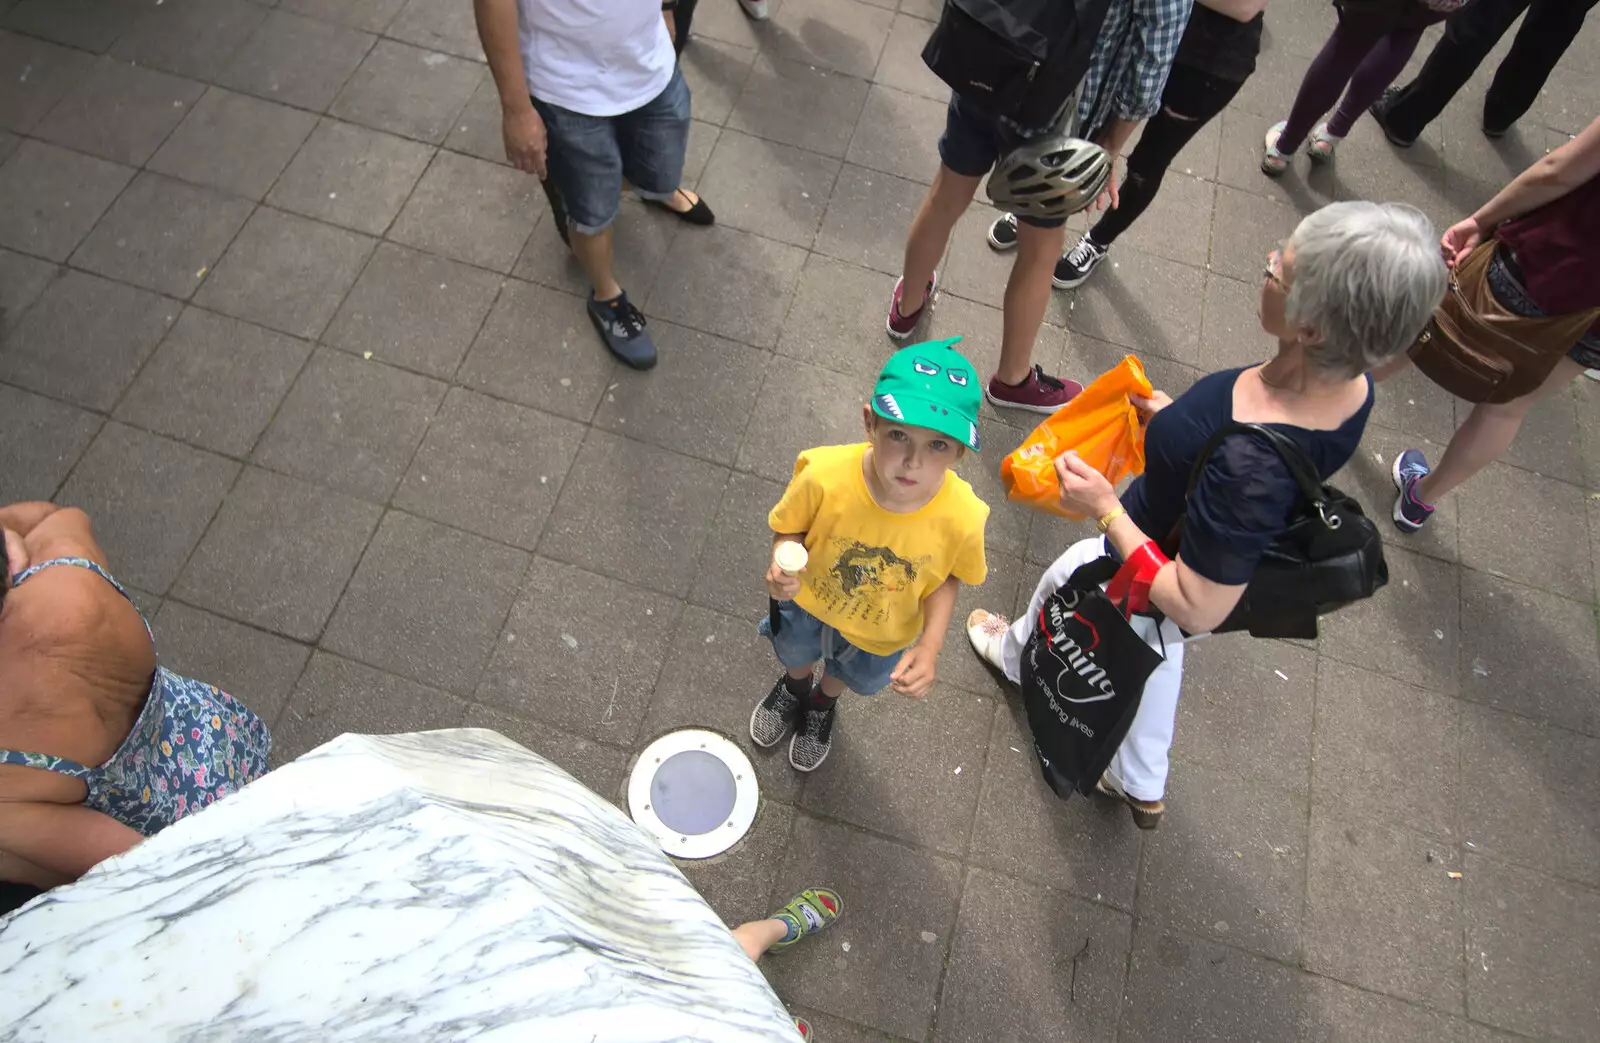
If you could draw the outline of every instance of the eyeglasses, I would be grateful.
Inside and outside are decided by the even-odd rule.
[[[1282,277],[1282,255],[1281,250],[1273,250],[1268,256],[1266,265],[1263,272],[1265,278],[1280,290],[1287,291],[1288,288]]]

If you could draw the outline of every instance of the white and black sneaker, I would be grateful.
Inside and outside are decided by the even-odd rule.
[[[1053,284],[1056,288],[1068,289],[1075,288],[1087,280],[1094,270],[1106,257],[1109,247],[1100,247],[1086,232],[1068,253],[1059,259],[1054,269]]]
[[[993,222],[989,230],[987,237],[990,247],[997,251],[1006,251],[1015,247],[1018,241],[1017,218],[1011,214],[1004,214]]]
[[[807,703],[796,731],[790,741],[789,757],[792,767],[801,772],[811,772],[823,763],[831,751],[831,733],[837,710],[837,699],[826,700],[826,706],[818,706],[815,695]]]
[[[786,677],[780,676],[769,694],[759,702],[753,711],[750,720],[750,736],[755,744],[763,748],[769,748],[778,744],[798,722],[803,698],[791,692],[786,683]]]

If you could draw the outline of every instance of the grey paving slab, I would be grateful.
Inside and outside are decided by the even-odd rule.
[[[582,737],[627,746],[637,738],[648,700],[666,658],[681,603],[626,582],[618,581],[542,558],[535,558],[529,570],[528,580],[510,613],[474,701],[526,715]]]
[[[101,418],[72,406],[0,383],[0,502],[9,503],[51,499],[67,474],[101,426]]]
[[[904,1043],[903,1037],[893,1036],[842,1018],[835,1017],[804,1006],[787,1004],[792,1015],[805,1018],[811,1026],[814,1038],[824,1039],[838,1043]]]
[[[680,186],[695,191],[722,133],[722,128],[697,120],[691,120]]]
[[[109,411],[178,314],[181,306],[167,298],[72,270],[53,282],[0,344],[0,379],[101,412]]]
[[[1192,1043],[1267,1043],[1306,1038],[1306,1025],[1313,1021],[1316,979],[1279,963],[1161,927],[1142,919],[1135,934],[1119,1039],[1127,1043],[1168,1043],[1177,1039]]]
[[[1438,461],[1445,446],[1414,435],[1408,435],[1369,422],[1357,451],[1346,465],[1330,479],[1331,484],[1357,499],[1366,514],[1374,519],[1380,536],[1386,544],[1448,561],[1459,561],[1459,519],[1456,497],[1440,497],[1433,515],[1421,532],[1405,533],[1392,523],[1392,510],[1397,493],[1393,478],[1393,462],[1407,448],[1419,449],[1429,460]]]
[[[314,641],[323,629],[383,512],[378,506],[287,476],[247,467],[172,590],[182,601],[303,641]]]
[[[850,698],[841,706],[834,728],[834,747],[826,764],[809,778],[801,805],[818,815],[860,826],[957,857],[966,852],[982,780],[982,771],[995,701],[938,682],[925,700],[911,700],[887,691],[878,696]],[[947,646],[945,656],[967,655],[967,648]],[[890,764],[898,765],[891,773],[883,770]]]
[[[365,236],[263,206],[253,214],[195,296],[198,305],[300,337],[315,338],[325,328],[374,249],[375,241]]]
[[[0,164],[20,145],[22,139],[8,131],[0,131]]]
[[[1314,804],[1319,812],[1358,817],[1365,821],[1399,826],[1433,837],[1438,844],[1450,844],[1459,837],[1458,759],[1460,746],[1458,705],[1451,698],[1408,686],[1378,674],[1324,659],[1318,664],[1316,739],[1311,761]]]
[[[1457,690],[1455,667],[1461,640],[1458,569],[1450,564],[1391,546],[1384,551],[1390,577],[1389,584],[1378,596],[1319,619],[1319,651],[1332,658],[1381,672],[1411,684],[1451,694]]]
[[[326,109],[377,39],[359,30],[281,10],[273,10],[237,50],[215,82],[230,89],[314,111]]]
[[[949,250],[941,272],[940,293],[947,293],[997,308],[1002,307],[1004,290],[1011,273],[1016,253],[995,251],[987,243],[987,229],[1001,215],[980,198],[961,217],[952,234]],[[909,233],[909,225],[900,231],[902,235]],[[1046,315],[1049,320],[1053,309],[1047,309]]]
[[[770,31],[762,49],[768,54],[863,79],[869,78],[878,64],[879,55],[894,18],[893,12],[855,0],[814,0],[808,3],[793,3],[781,6],[774,12],[768,27]]]
[[[1579,485],[1585,484],[1578,389],[1569,388],[1539,401],[1531,407],[1510,448],[1499,458],[1502,462],[1539,474]],[[1457,401],[1458,419],[1464,423],[1473,408],[1469,403]]]
[[[1228,773],[1183,762],[1176,749],[1161,828],[1148,839],[1139,898],[1139,912],[1145,918],[1279,959],[1292,960],[1300,956],[1307,842],[1307,785],[1270,789]]]
[[[514,169],[448,151],[438,152],[389,231],[389,238],[425,250],[502,272],[509,272],[546,204],[537,179]]]
[[[1178,723],[1174,754],[1184,763],[1231,771],[1273,791],[1303,786],[1307,783],[1307,759],[1312,754],[1313,704],[1317,691],[1318,662],[1310,651],[1279,642],[1259,641],[1244,635],[1220,635],[1194,641],[1185,646],[1183,690],[1178,709]]]
[[[770,560],[772,533],[766,519],[781,495],[785,485],[736,471],[729,476],[690,585],[689,602],[742,618],[755,620],[768,604],[762,578]]]
[[[168,599],[151,622],[163,667],[223,689],[269,723],[276,721],[312,653],[310,647]]]
[[[312,350],[311,343],[199,309],[187,308],[116,407],[117,419],[236,458],[247,455],[268,423]]]
[[[404,5],[405,0],[279,0],[277,6],[283,9],[346,25],[372,33],[381,33]]]
[[[96,539],[116,566],[119,577],[156,594],[164,594],[183,567],[236,478],[240,467],[233,461],[116,423],[106,424],[78,463],[61,491],[60,502],[85,509],[94,523]]]
[[[1077,290],[1055,296],[1051,312],[1068,328],[1143,352],[1209,368],[1219,368],[1193,358],[1196,334],[1192,318],[1192,302],[1200,297],[1206,273],[1200,269],[1129,249],[1119,251],[1118,268]]]
[[[1456,429],[1454,413],[1455,400],[1412,367],[1407,367],[1403,372],[1379,384],[1376,389],[1374,405],[1369,422],[1399,432],[1421,437],[1441,445],[1446,444]]]
[[[984,1041],[1000,1038],[1020,1041],[1115,1040],[1133,926],[1129,915],[1083,899],[1068,897],[979,869],[968,874],[937,1021],[940,1041]]]
[[[507,166],[498,89],[486,70],[466,106],[456,118],[443,144],[445,148]]]
[[[786,741],[770,749],[757,748],[749,737],[749,721],[755,705],[764,698],[783,671],[768,640],[756,634],[760,615],[753,613],[736,618],[691,605],[683,609],[640,733],[640,746],[672,730],[685,727],[704,727],[723,733],[739,745],[752,760],[765,802],[796,803],[806,776],[794,770],[788,761]],[[764,915],[767,910],[752,910],[752,915]],[[777,845],[780,855],[787,837]],[[769,898],[764,892],[758,905]]]
[[[1567,882],[1469,853],[1458,885],[1464,889],[1468,1011],[1474,1019],[1540,1038],[1582,1039],[1592,1034],[1600,1006],[1591,984],[1600,966],[1600,946],[1591,927],[1600,913],[1600,893]]]
[[[799,452],[818,446],[847,444],[864,440],[865,432],[862,408],[871,392],[869,381],[846,376],[778,356],[769,365],[765,382],[757,400],[756,417],[786,415],[789,422],[775,426],[753,421],[746,432],[737,467],[777,482],[789,482]]]
[[[385,30],[385,35],[422,47],[482,62],[483,54],[471,9],[466,5],[443,0],[409,0]]]
[[[464,695],[472,694],[530,561],[527,553],[397,511],[390,511],[380,525],[327,628],[322,645],[328,649],[430,685]]]
[[[31,139],[24,141],[0,169],[0,198],[8,199],[8,205],[0,214],[0,245],[63,262],[134,175],[129,168]]]
[[[775,893],[786,897],[821,880],[845,897],[846,908],[839,921],[812,944],[797,947],[765,962],[763,969],[781,997],[896,1035],[922,1039],[930,1027],[934,997],[954,926],[962,882],[959,864],[897,843],[800,814],[797,819]],[[934,934],[934,942],[923,941],[923,932]]]
[[[771,25],[756,22],[746,16],[737,4],[715,2],[697,10],[693,28],[692,41],[706,39],[737,44],[750,49],[758,48],[770,37]],[[781,0],[769,4],[769,12],[774,12],[781,7]]]
[[[55,264],[9,250],[0,249],[0,339],[16,326],[29,307],[61,273],[61,269]]]
[[[382,235],[390,226],[431,160],[434,150],[420,143],[327,118],[321,121],[269,193],[266,201],[275,206],[373,235]]]
[[[884,334],[884,313],[895,278],[813,253],[807,258],[775,348],[779,355],[860,379],[863,401],[870,392],[869,385],[896,346]]]
[[[1270,115],[1255,115],[1238,106],[1225,109],[1220,118],[1220,138],[1217,184],[1241,189],[1251,194],[1284,203],[1305,214],[1346,196],[1332,167],[1312,167],[1302,154],[1297,157],[1295,169],[1276,179],[1261,173],[1259,165],[1266,129],[1278,120],[1285,118],[1284,106],[1292,99],[1305,65],[1301,64],[1294,69],[1293,82],[1287,93],[1268,103]],[[1253,85],[1247,82],[1246,91]]]
[[[1127,233],[1116,241],[1136,250],[1197,267],[1207,266],[1216,232],[1211,227],[1214,201],[1217,191],[1212,181],[1182,173],[1182,155],[1169,168],[1158,193],[1147,210]],[[1111,270],[1101,269],[1102,275],[1120,271],[1122,250],[1112,260]],[[1077,241],[1074,236],[1069,242],[1069,248]],[[1088,222],[1092,228],[1098,221],[1092,220]]]
[[[380,244],[323,336],[323,342],[356,354],[371,352],[374,358],[443,379],[453,376],[500,290],[501,278],[490,272],[391,243]]]
[[[466,386],[583,422],[589,421],[612,378],[614,365],[588,319],[583,299],[522,281],[508,280],[459,370],[458,380]]]
[[[529,550],[534,548],[562,489],[566,475],[584,439],[584,427],[574,422],[460,388],[450,389],[393,499],[396,506],[423,516]]]
[[[1312,978],[1305,1038],[1322,1043],[1411,1043],[1424,1040],[1460,1040],[1464,1043],[1479,1040],[1468,1023],[1398,999],[1346,985],[1328,978]]]
[[[1204,314],[1199,326],[1199,343],[1190,350],[1181,351],[1176,358],[1207,371],[1254,364],[1271,354],[1271,342],[1260,326],[1260,296],[1263,278],[1258,277],[1248,282],[1231,279],[1215,273],[1208,273],[1205,280],[1203,304]]]
[[[802,247],[810,247],[816,235],[840,166],[838,161],[815,153],[729,130],[721,134],[700,181],[699,191],[716,210],[720,225],[738,228]]]
[[[205,91],[205,84],[103,57],[49,113],[34,130],[35,135],[61,145],[124,164],[137,166],[145,163]]]
[[[251,455],[256,464],[311,479],[374,502],[385,502],[399,483],[447,389],[440,382],[387,365],[324,348],[316,352],[279,408],[274,420]]]
[[[691,44],[685,48],[680,65],[691,91],[694,119],[720,125],[726,122],[743,88],[757,55],[754,48],[702,35],[698,17]],[[714,9],[708,5],[706,13]]]
[[[921,58],[921,52],[933,30],[941,8],[930,2],[927,8],[915,11],[903,9],[894,19],[872,78],[874,82],[943,102],[948,102],[950,88],[929,70]]]
[[[678,866],[727,925],[734,925],[763,918],[794,896],[773,894],[774,884],[783,861],[794,817],[794,809],[789,805],[767,800],[761,803],[755,821],[743,839],[722,855],[705,860],[677,862]],[[814,1026],[814,1035],[822,1031]]]
[[[943,132],[946,103],[874,82],[869,93],[845,158],[853,163],[914,181],[930,181],[939,169],[933,147]]]
[[[1568,565],[1566,549],[1581,545],[1587,530],[1584,494],[1579,488],[1554,479],[1546,478],[1503,464],[1492,464],[1456,490],[1462,564],[1588,602],[1595,600],[1593,577]],[[1538,504],[1537,511],[1507,511],[1507,504]]]
[[[167,0],[151,8],[120,38],[111,51],[112,57],[202,80],[215,80],[235,52],[266,17],[266,9],[241,0]]]
[[[621,749],[574,736],[544,723],[499,708],[468,704],[462,727],[488,728],[501,734],[553,762],[604,799],[617,802],[625,776],[626,753]]]
[[[1600,839],[1590,830],[1574,824],[1593,822],[1600,811],[1600,778],[1576,766],[1593,764],[1600,740],[1489,709],[1465,705],[1462,714],[1462,793],[1475,795],[1462,801],[1462,828],[1469,850],[1576,880],[1592,887],[1600,884]]]
[[[806,255],[801,249],[734,229],[715,227],[677,235],[668,249],[662,271],[648,297],[647,314],[760,347],[769,347],[775,342]]]
[[[1462,574],[1461,698],[1591,735],[1600,735],[1600,707],[1594,695],[1600,691],[1600,654],[1593,607],[1466,569]]]
[[[676,218],[645,205],[637,199],[625,197],[622,201],[613,227],[614,275],[636,304],[647,301],[669,247],[676,236],[694,231]],[[592,294],[592,286],[572,252],[561,243],[554,225],[554,217],[547,208],[541,208],[537,226],[522,246],[521,254],[512,270],[514,276],[585,298]]]
[[[319,650],[314,654],[274,728],[273,761],[280,765],[346,732],[361,734],[403,733],[461,726],[467,705],[452,695]]]
[[[1144,835],[1134,827],[1125,809],[1111,801],[1078,797],[1063,802],[1043,781],[1019,693],[1007,698],[996,714],[970,848],[969,862],[1058,890],[1129,910],[1133,908]],[[946,654],[968,653],[966,649],[951,648]]]
[[[758,57],[727,124],[730,128],[753,133],[836,158],[844,157],[870,85],[864,80],[805,63],[763,55]],[[808,103],[800,109],[793,104],[795,97],[806,97]]]
[[[203,96],[148,163],[150,169],[196,183],[209,185],[258,200],[262,199],[316,125],[316,117],[310,113],[213,87]]]
[[[597,427],[714,463],[730,465],[735,461],[771,356],[737,343],[660,321],[650,328],[665,362],[646,374],[619,366],[594,418]]]
[[[27,70],[28,76],[7,76],[0,80],[0,125],[18,132],[30,131],[94,65],[93,58],[82,51],[59,46],[28,36],[0,30],[0,68]]]
[[[1268,253],[1282,248],[1301,220],[1300,211],[1283,204],[1266,201],[1241,190],[1224,185],[1217,188],[1211,239],[1210,269],[1218,274],[1258,287],[1262,280]],[[1166,193],[1167,185],[1164,181],[1162,195]]]
[[[146,171],[141,171],[70,258],[75,266],[183,300],[194,292],[255,209],[248,200]]]
[[[904,244],[901,236],[909,233],[911,222],[926,190],[924,184],[846,163],[841,170],[815,243],[816,252],[898,276],[903,266]],[[850,309],[851,318],[860,310],[862,319],[875,318],[873,311],[887,308],[887,290],[875,308]]]
[[[61,44],[94,52],[104,52],[136,21],[146,5],[132,0],[22,0],[4,12],[0,25]]]
[[[481,67],[473,62],[389,40],[380,40],[369,52],[328,110],[331,114],[356,123],[435,144],[442,142],[451,128],[454,117],[463,109],[481,78]]]
[[[693,577],[694,551],[702,546],[728,473],[723,467],[594,430],[575,459],[559,501],[539,543],[539,553],[648,589],[676,596],[684,596]]]

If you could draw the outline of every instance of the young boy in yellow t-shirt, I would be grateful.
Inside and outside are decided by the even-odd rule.
[[[838,698],[846,688],[868,696],[888,687],[911,698],[924,698],[935,681],[936,665],[961,583],[981,584],[986,576],[984,529],[989,509],[950,467],[979,446],[977,415],[983,391],[971,363],[951,346],[961,338],[913,345],[892,355],[879,375],[871,401],[863,406],[867,443],[814,448],[799,454],[790,484],[769,516],[775,557],[765,577],[769,593],[778,603],[776,632],[767,620],[760,625],[786,672],[751,713],[750,734],[757,746],[773,747],[794,729],[788,754],[793,768],[809,772],[819,767],[829,754]],[[791,576],[776,563],[780,544],[802,542],[808,553],[806,568]],[[820,682],[812,685],[817,662],[823,666]]]

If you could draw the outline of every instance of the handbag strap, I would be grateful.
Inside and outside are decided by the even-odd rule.
[[[1253,435],[1265,440],[1280,456],[1307,502],[1328,522],[1325,506],[1329,498],[1325,485],[1301,447],[1291,438],[1280,431],[1262,424],[1229,422],[1213,433],[1196,458],[1190,473],[1186,497],[1192,494],[1206,465],[1215,451],[1227,437],[1238,435]]]

